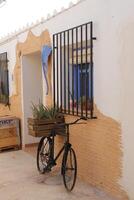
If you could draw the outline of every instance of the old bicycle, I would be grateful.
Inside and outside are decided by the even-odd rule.
[[[55,129],[52,130],[50,136],[46,137],[42,137],[39,143],[37,153],[37,167],[39,172],[43,174],[43,173],[51,171],[52,167],[56,166],[56,162],[59,157],[62,153],[63,151],[63,155],[61,167],[61,173],[63,177],[63,181],[64,185],[67,190],[68,191],[72,191],[75,185],[77,174],[77,161],[75,152],[71,145],[69,141],[69,137],[70,133],[69,130],[69,126],[72,125],[77,124],[81,120],[86,120],[86,118],[81,118],[76,120],[73,122],[69,123],[65,123],[55,126],[62,126],[65,128],[66,134],[66,138],[65,142],[63,146],[56,156],[54,156],[55,144],[55,139],[56,133]]]

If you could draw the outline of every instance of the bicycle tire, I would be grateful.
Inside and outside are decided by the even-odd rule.
[[[68,191],[72,191],[75,185],[77,176],[77,163],[75,151],[74,152],[73,148],[69,148],[69,149],[65,151],[63,158],[62,167],[62,172],[64,185],[67,190]]]
[[[51,138],[49,137],[45,137],[41,138],[41,139],[38,146],[37,153],[37,168],[40,173],[43,174],[45,173],[50,159],[51,149]]]

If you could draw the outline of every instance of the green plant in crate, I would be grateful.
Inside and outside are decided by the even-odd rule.
[[[32,103],[32,107],[30,108],[32,108],[33,118],[36,119],[48,119],[52,120],[50,119],[55,119],[59,117],[59,115],[61,115],[59,112],[59,110],[56,105],[56,107],[49,107],[42,105],[44,104],[40,102],[38,103],[40,104],[36,105]]]
[[[50,107],[44,106],[39,100],[39,103],[37,105],[33,103],[32,104],[31,108],[32,110],[32,114],[33,114],[32,118],[28,118],[28,126],[29,134],[33,136],[38,137],[46,136],[50,135],[52,129],[54,129],[56,123],[57,124],[64,123],[64,115],[62,115],[59,111],[58,107],[57,106],[53,107],[54,106]],[[63,127],[58,127],[58,126],[55,128],[58,134],[62,133],[62,135],[65,131],[65,128]]]

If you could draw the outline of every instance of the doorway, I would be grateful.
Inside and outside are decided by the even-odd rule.
[[[23,113],[22,122],[22,147],[25,147],[26,144],[36,143],[40,140],[37,138],[35,138],[29,135],[28,133],[27,122],[27,118],[32,117],[32,111],[31,107],[33,102],[33,104],[37,104],[40,103],[38,102],[43,100],[43,89],[42,76],[41,57],[41,52],[36,52],[31,54],[25,55],[22,58],[22,100],[22,109]]]

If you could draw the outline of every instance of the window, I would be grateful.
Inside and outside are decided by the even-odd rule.
[[[88,102],[91,98],[90,83],[90,78],[91,74],[90,76],[91,71],[90,69],[90,65],[91,64],[87,63],[87,71],[86,68],[86,64],[82,64],[82,68],[81,69],[81,64],[76,65],[72,66],[74,67],[74,99],[75,101],[78,97],[78,100],[80,100],[82,95],[83,99],[84,102],[84,98],[86,101],[86,96],[87,96],[87,100]],[[86,106],[86,104],[84,108],[85,110]],[[77,87],[78,87],[78,91],[77,92]],[[88,105],[87,105],[88,107],[90,106]],[[82,80],[81,78],[82,76]],[[77,85],[78,83],[78,86]],[[86,93],[87,91],[87,94]]]
[[[93,38],[92,34],[93,26],[93,22],[88,22],[90,23],[85,24],[57,33],[53,35],[53,93],[54,105],[58,107],[62,113],[79,116],[83,116],[91,118],[93,117]]]
[[[0,54],[0,103],[2,103],[6,105],[10,104],[9,103],[9,89],[8,84],[9,86],[8,81],[8,73],[7,58],[7,53],[4,53]]]

